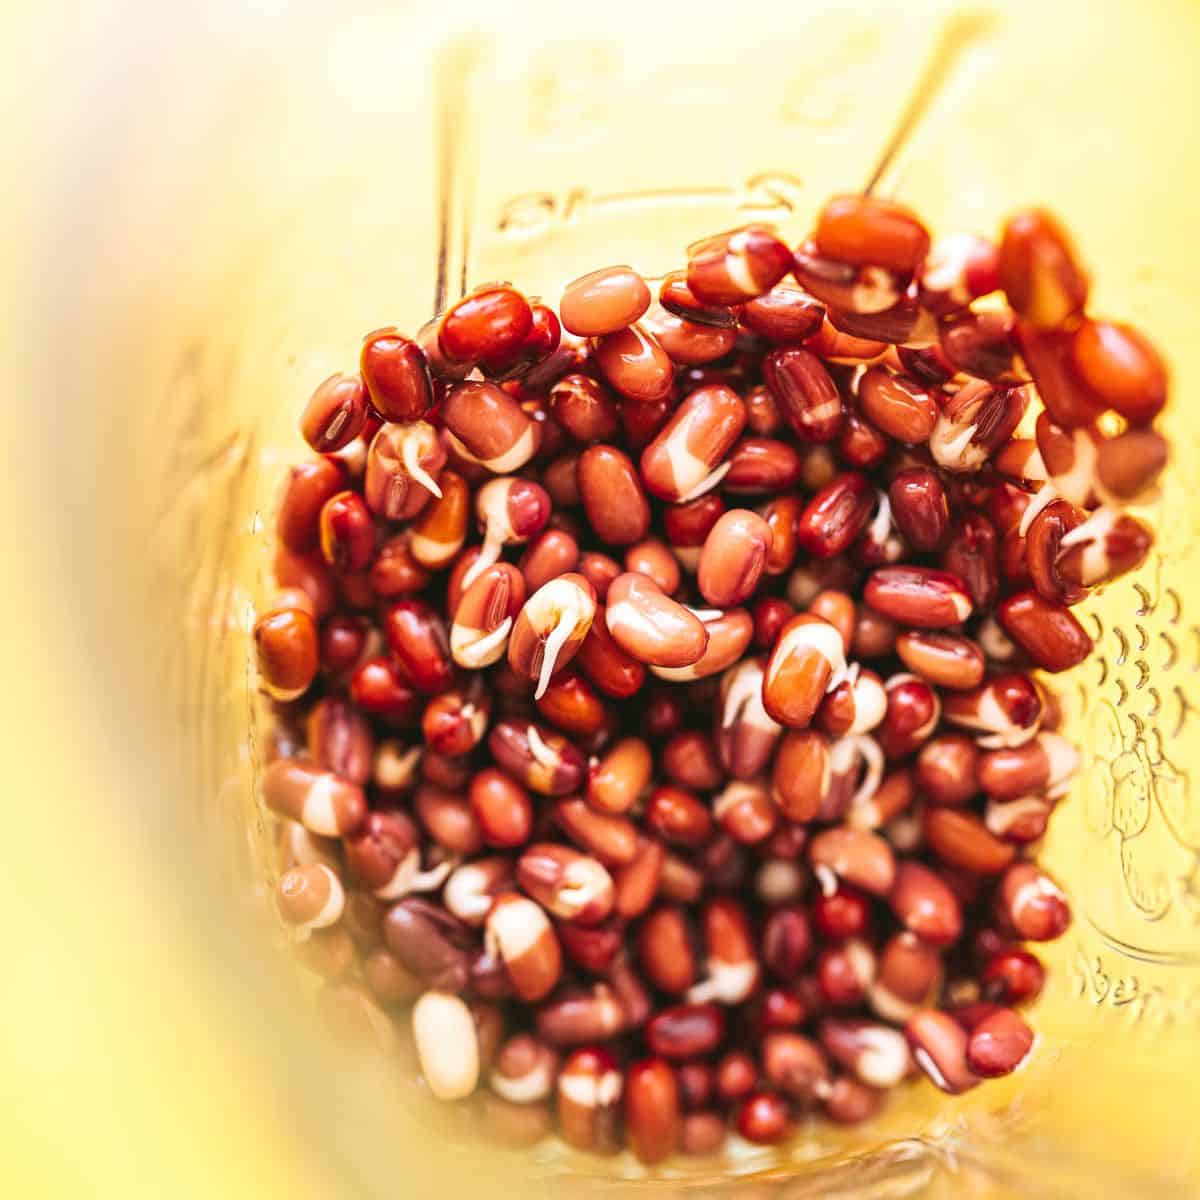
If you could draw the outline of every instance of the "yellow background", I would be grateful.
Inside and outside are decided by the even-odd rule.
[[[223,1],[205,5],[47,3],[6,8],[1,45],[5,393],[0,535],[6,843],[0,882],[5,953],[0,988],[0,1153],[6,1195],[39,1197],[435,1195],[485,1179],[489,1195],[529,1188],[504,1156],[463,1151],[454,1129],[397,1119],[386,1085],[325,1054],[295,1006],[292,979],[260,945],[253,840],[241,836],[251,758],[235,736],[247,719],[244,628],[262,577],[263,540],[252,524],[293,441],[290,414],[312,380],[345,363],[361,330],[392,320],[412,326],[429,311],[434,273],[434,86],[468,78],[447,111],[474,191],[455,200],[455,245],[473,283],[499,274],[545,290],[608,254],[657,271],[661,254],[745,206],[767,205],[795,237],[824,193],[861,183],[954,6],[823,6],[633,5],[457,5],[451,18],[402,4],[341,6]],[[969,43],[887,186],[944,227],[993,228],[1006,209],[1042,198],[1065,214],[1097,276],[1096,306],[1146,325],[1175,367],[1177,466],[1158,510],[1165,552],[1141,582],[1117,586],[1094,605],[1105,675],[1092,663],[1067,699],[1073,728],[1090,746],[1084,782],[1061,814],[1047,853],[1076,896],[1077,926],[1054,950],[1054,981],[1038,1016],[1045,1052],[1019,1079],[952,1106],[925,1089],[866,1138],[867,1147],[922,1132],[929,1141],[884,1152],[917,1164],[911,1179],[958,1194],[1132,1195],[1150,1172],[1158,1194],[1193,1194],[1199,1154],[1190,1098],[1200,1022],[1197,916],[1185,892],[1200,844],[1188,777],[1196,767],[1197,566],[1196,309],[1200,8],[1184,0],[1131,4],[1012,3],[968,10]],[[434,57],[450,23],[505,47],[468,75]],[[712,186],[716,195],[604,206],[598,196]],[[505,233],[503,200],[539,193],[511,210],[534,227]]]

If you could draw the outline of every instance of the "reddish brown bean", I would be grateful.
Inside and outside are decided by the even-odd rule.
[[[887,706],[883,721],[877,733],[878,740],[888,759],[901,759],[914,751],[928,739],[936,728],[941,717],[942,707],[938,693],[925,682],[913,676],[897,675],[890,678],[885,686]]]
[[[424,590],[430,582],[430,572],[412,556],[412,529],[406,529],[387,540],[378,549],[369,570],[369,583],[375,597],[385,599],[414,595]]]
[[[522,889],[554,916],[565,922],[575,922],[584,926],[596,925],[605,920],[612,910],[614,890],[612,878],[601,863],[566,846],[539,842],[528,847],[518,860],[516,878]]]
[[[496,384],[480,381],[468,381],[454,386],[449,392],[440,412],[451,447],[469,462],[478,463],[494,474],[503,475],[516,471],[528,462],[537,448],[537,435],[534,423],[512,396]]]
[[[1001,603],[998,612],[1000,622],[1005,631],[1029,656],[1037,666],[1054,673],[1068,670],[1085,660],[1093,649],[1093,640],[1067,606],[1052,603],[1035,591],[1024,591],[1010,597]]]
[[[820,1043],[832,1060],[851,1072],[864,1084],[881,1089],[895,1088],[909,1073],[911,1062],[908,1044],[901,1031],[868,1020],[844,1018],[827,1018],[821,1021],[819,1028]]]
[[[347,480],[346,470],[335,458],[322,457],[292,467],[284,484],[276,516],[276,535],[281,545],[299,555],[313,549],[318,545],[320,513],[327,501],[345,488]],[[278,580],[281,586],[286,586],[283,580]]]
[[[768,714],[776,721],[791,728],[805,728],[809,723],[829,686],[839,682],[846,668],[843,643],[840,633],[826,620],[801,612],[784,626],[768,660],[763,683],[763,703]]]
[[[864,417],[885,434],[907,444],[914,445],[927,441],[933,432],[938,418],[938,409],[932,393],[915,379],[888,371],[885,367],[877,366],[867,369],[858,382],[857,397]]]
[[[820,329],[825,313],[823,305],[800,289],[780,284],[770,291],[743,305],[738,314],[741,324],[747,329],[771,342],[784,344],[802,342]]]
[[[982,1078],[993,1078],[1009,1074],[1021,1064],[1033,1049],[1034,1033],[1023,1019],[1011,1009],[1000,1008],[975,1025],[971,1031],[966,1050],[966,1060],[970,1070]]]
[[[645,1030],[646,1044],[656,1056],[673,1061],[689,1060],[712,1053],[720,1043],[724,1035],[725,1022],[722,1010],[714,1003],[678,1005],[662,1009],[650,1021]]]
[[[438,346],[444,356],[452,363],[479,363],[487,369],[488,365],[505,363],[518,353],[532,329],[533,317],[529,304],[515,289],[504,285],[485,285],[459,301],[442,316],[438,333]]]
[[[998,550],[996,530],[987,517],[980,513],[968,512],[957,519],[952,526],[948,542],[942,554],[941,565],[947,571],[961,579],[974,606],[978,611],[992,608],[999,586]]]
[[[679,1091],[675,1074],[669,1064],[661,1059],[650,1059],[631,1065],[627,1070],[625,1080],[625,1123],[631,1149],[641,1162],[652,1165],[664,1160],[675,1150],[680,1134],[680,1108]]]
[[[1013,799],[1033,793],[1047,792],[1052,798],[1061,795],[1077,772],[1080,760],[1078,750],[1059,734],[1043,731],[1030,741],[1018,747],[995,750],[982,756],[979,763],[979,785],[990,796],[1000,799]]]
[[[370,725],[364,716],[341,697],[327,696],[317,702],[309,712],[306,725],[308,751],[315,765],[330,771],[351,782],[363,786],[371,779],[374,740]]]
[[[713,814],[727,834],[738,843],[752,845],[765,841],[776,829],[778,814],[765,783],[757,781],[733,780],[712,800]]]
[[[1085,319],[1072,336],[1070,344],[1071,365],[1078,379],[1103,404],[1114,409],[1135,424],[1146,424],[1160,412],[1166,402],[1167,382],[1166,368],[1156,350],[1140,332],[1127,325]]]
[[[549,686],[552,676],[575,657],[592,624],[596,610],[596,596],[591,584],[581,574],[569,573],[553,579],[537,590],[524,604],[513,627],[507,650],[508,662],[514,671],[535,681],[534,699],[541,699]]]
[[[738,310],[728,305],[707,303],[697,298],[688,286],[685,271],[672,271],[664,277],[659,293],[659,302],[666,311],[690,321],[720,329],[735,329],[738,323]]]
[[[872,894],[882,896],[891,890],[896,875],[897,865],[891,848],[885,839],[868,831],[845,828],[832,828],[821,832],[813,838],[808,847],[809,858],[819,878],[834,876]]]
[[[628,267],[619,266],[601,269],[575,279],[565,287],[559,310],[563,326],[571,333],[584,337],[593,337],[616,332],[632,324],[644,314],[650,303],[650,292],[642,277]]]
[[[998,262],[999,281],[1012,307],[1037,330],[1054,330],[1081,311],[1087,299],[1089,280],[1066,233],[1052,215],[1043,210],[1028,210],[1012,215],[1005,225]]]
[[[383,934],[389,951],[398,960],[402,967],[428,987],[446,991],[459,991],[466,985],[469,969],[469,952],[473,947],[474,940],[469,929],[441,907],[421,899],[408,898],[389,908],[383,927]]]
[[[787,1106],[784,1100],[772,1092],[754,1092],[745,1099],[738,1111],[736,1119],[737,1130],[746,1140],[758,1144],[770,1145],[780,1143],[789,1136],[792,1126]]]
[[[533,806],[528,793],[505,773],[495,768],[487,768],[472,777],[469,794],[469,802],[487,845],[502,848],[521,846],[530,839],[533,822]]]
[[[551,414],[571,437],[583,443],[613,439],[620,429],[618,407],[613,397],[600,381],[586,375],[573,373],[557,381],[551,389],[549,398]]]
[[[503,963],[515,992],[522,1000],[532,1003],[544,998],[557,984],[562,971],[561,950],[552,926],[542,909],[530,899],[510,893],[497,896],[484,923],[487,950]]]
[[[301,823],[313,833],[330,837],[338,837],[352,833],[360,826],[366,815],[366,800],[360,787],[312,765],[292,760],[280,759],[270,764],[264,773],[262,786],[264,802],[276,813]]]
[[[800,516],[796,526],[796,538],[808,553],[820,558],[831,558],[843,554],[866,526],[875,502],[875,494],[866,476],[857,472],[848,472],[839,475],[811,498]]]
[[[828,743],[824,735],[812,730],[789,730],[783,736],[775,759],[773,781],[773,796],[785,817],[792,821],[806,822],[815,818],[830,789],[832,770]]]
[[[795,903],[773,908],[764,923],[761,941],[762,961],[767,970],[784,980],[793,980],[808,962],[812,949],[812,936],[809,919],[804,909]]]
[[[957,940],[962,930],[962,911],[958,899],[938,874],[917,862],[903,860],[897,866],[889,901],[898,919],[912,932],[932,945],[945,946]]]
[[[825,324],[836,330],[843,329],[843,317],[857,315],[872,315],[890,312],[904,300],[905,275],[877,265],[862,265],[841,261],[821,253],[815,242],[809,240],[795,251],[792,274],[805,290],[829,306]],[[846,332],[856,339],[865,338],[870,334],[849,327]],[[823,340],[818,333],[809,342]],[[843,351],[847,348],[834,346],[829,349]],[[902,341],[907,339],[902,335],[895,340]]]
[[[865,600],[876,612],[900,624],[922,629],[934,629],[961,624],[972,612],[972,603],[962,580],[948,572],[930,568],[911,566],[878,567],[868,578],[864,593]]]
[[[650,830],[667,842],[693,848],[701,847],[712,837],[713,821],[708,808],[693,794],[677,787],[665,785],[654,789],[647,801],[644,819]]]
[[[801,459],[794,447],[783,441],[768,438],[744,437],[737,443],[728,458],[729,469],[722,483],[723,490],[732,494],[774,494],[794,487],[801,476]]]
[[[831,441],[837,434],[842,419],[842,403],[840,395],[824,364],[810,351],[801,347],[788,347],[771,351],[763,361],[764,380],[778,404],[785,419],[799,438],[807,442],[824,443]]]
[[[579,750],[559,734],[532,722],[520,720],[504,720],[493,725],[488,740],[488,747],[497,765],[528,788],[541,794],[553,796],[566,795],[577,790],[584,778],[584,760]]]
[[[368,334],[364,340],[360,356],[360,370],[372,407],[384,420],[398,422],[421,420],[433,405],[432,383],[426,358],[420,347],[392,326]]]
[[[451,681],[451,670],[448,637],[442,617],[429,605],[417,599],[403,599],[392,605],[385,614],[384,629],[388,644],[405,679],[420,691],[430,694],[445,690]]]
[[[673,668],[690,666],[701,658],[708,644],[708,633],[702,621],[688,609],[663,594],[648,577],[626,572],[610,585],[604,617],[610,634],[618,646],[637,661],[652,666]]]
[[[604,1049],[579,1049],[568,1057],[559,1074],[557,1082],[557,1114],[560,1133],[569,1145],[579,1150],[600,1154],[612,1154],[618,1150],[618,1122],[623,1084],[623,1077],[613,1057]]]
[[[889,490],[892,516],[901,533],[913,549],[921,553],[930,553],[939,549],[946,538],[949,529],[950,511],[946,492],[938,475],[928,468],[916,467],[901,471],[893,477]]]
[[[535,1015],[538,1036],[552,1045],[562,1047],[607,1040],[620,1031],[624,1024],[624,1014],[620,1004],[608,983],[599,982],[588,989],[566,989],[553,1000],[541,1005]]]
[[[691,321],[671,313],[655,305],[643,320],[643,325],[655,338],[674,363],[684,366],[698,367],[726,357],[736,344],[736,332],[732,329],[718,328]]]
[[[966,1058],[968,1035],[953,1018],[942,1012],[929,1008],[919,1010],[906,1022],[905,1033],[915,1061],[925,1074],[942,1090],[951,1094],[959,1094],[979,1084],[979,1078],[971,1070]]]
[[[1017,863],[1007,869],[1001,879],[996,897],[996,913],[1005,925],[1023,939],[1033,941],[1050,941],[1060,936],[1070,924],[1071,912],[1069,904],[1061,889],[1033,863]]]
[[[705,541],[698,568],[697,581],[701,593],[707,602],[719,608],[734,607],[754,592],[763,573],[772,539],[770,528],[762,517],[746,509],[734,509],[725,513],[713,527]]]
[[[995,874],[1005,869],[1014,859],[1014,847],[994,836],[977,816],[959,809],[943,806],[931,806],[924,811],[923,830],[926,843],[943,862],[978,874]]]
[[[578,469],[579,485],[588,522],[601,540],[611,545],[628,546],[640,541],[646,536],[650,519],[649,507],[637,473],[628,456],[611,445],[595,445],[586,450],[580,458]]]
[[[769,226],[751,225],[703,240],[690,246],[686,282],[691,293],[704,304],[731,305],[744,303],[771,290],[792,267],[792,256],[788,247],[777,237]]]
[[[696,390],[688,396],[642,453],[640,463],[642,476],[649,491],[657,497],[676,503],[688,502],[719,484],[729,468],[721,464],[745,427],[745,406],[735,391],[723,385],[710,385]]]
[[[930,247],[930,234],[911,211],[899,204],[873,196],[845,195],[829,200],[819,214],[814,239],[821,253],[848,263],[881,266],[903,274],[912,273],[921,265]]]
[[[589,804],[603,812],[612,813],[626,813],[635,805],[649,783],[653,772],[653,760],[649,746],[641,738],[629,737],[614,744],[599,761],[593,762],[589,768],[586,797]]]
[[[871,1007],[882,1019],[895,1023],[902,1023],[908,1020],[918,1008],[929,1004],[942,978],[941,960],[937,952],[910,931],[904,930],[892,936],[885,945],[879,959],[877,980],[870,986],[869,997]]]
[[[455,609],[449,636],[449,644],[453,659],[461,667],[477,670],[492,664],[504,656],[508,640],[516,618],[525,603],[526,584],[519,570],[507,563],[496,563],[484,569],[464,592]]]
[[[572,534],[560,529],[548,528],[530,542],[517,565],[525,580],[526,588],[532,593],[559,576],[575,570],[579,560],[579,548],[577,540]]]
[[[1018,949],[1006,949],[993,954],[983,968],[980,978],[984,997],[994,1002],[1009,1005],[1015,1005],[1032,1002],[1041,993],[1045,979],[1045,969],[1040,961],[1030,952]]]
[[[932,804],[957,806],[965,804],[979,792],[978,768],[979,753],[974,740],[964,735],[944,733],[926,742],[921,748],[916,761],[916,785]]]
[[[555,821],[571,839],[608,866],[628,865],[635,860],[639,849],[638,830],[631,820],[623,816],[598,812],[580,799],[572,798],[558,802],[554,809]]]
[[[626,552],[624,560],[625,571],[646,575],[666,594],[671,595],[679,591],[683,580],[679,561],[666,543],[656,538],[650,538],[629,548]]]
[[[666,854],[663,845],[653,838],[642,837],[637,840],[632,860],[624,866],[614,869],[615,900],[614,907],[617,916],[626,920],[631,920],[645,912],[653,902],[660,889],[666,870]]]
[[[443,496],[427,504],[411,528],[410,553],[420,566],[433,570],[439,570],[449,565],[461,550],[467,536],[470,507],[470,489],[462,476],[446,468],[440,473],[438,481]]]
[[[317,628],[311,613],[297,608],[282,608],[265,613],[254,622],[253,637],[257,666],[264,688],[274,699],[285,702],[295,700],[306,692],[316,676],[319,660]]]
[[[976,643],[967,638],[937,631],[908,630],[897,636],[895,650],[904,665],[933,685],[958,690],[974,688],[982,682],[986,665],[984,654]]]
[[[345,447],[361,433],[366,423],[368,411],[365,388],[361,376],[335,374],[319,385],[307,403],[300,422],[300,433],[313,450],[323,454],[332,453]]]
[[[635,324],[598,338],[592,347],[592,360],[609,385],[627,400],[639,404],[649,404],[664,400],[670,395],[674,384],[674,369],[670,357],[654,337],[645,329]]]
[[[366,712],[393,725],[405,725],[415,718],[421,706],[417,692],[401,674],[395,662],[389,657],[377,657],[361,662],[351,676],[349,688],[351,701]]]

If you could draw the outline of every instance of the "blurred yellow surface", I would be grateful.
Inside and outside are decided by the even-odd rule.
[[[1037,1013],[1043,1053],[1022,1075],[953,1104],[923,1087],[855,1142],[824,1134],[795,1148],[793,1162],[875,1148],[884,1174],[847,1174],[845,1194],[1187,1196],[1200,1190],[1200,1157],[1191,1099],[1200,1053],[1197,749],[1199,597],[1196,323],[1200,8],[1188,0],[1084,5],[1020,2],[964,10],[940,3],[774,7],[608,3],[596,12],[529,3],[426,13],[413,6],[219,2],[195,7],[118,3],[9,5],[2,20],[5,324],[5,468],[0,474],[7,851],[0,874],[7,954],[0,990],[0,1148],[5,1196],[429,1196],[485,1186],[489,1195],[544,1193],[555,1164],[543,1156],[532,1184],[509,1156],[477,1149],[423,1111],[399,1115],[387,1087],[316,1045],[291,976],[264,947],[251,810],[245,626],[262,582],[262,523],[281,464],[297,450],[292,413],[313,379],[348,362],[363,328],[423,320],[435,293],[436,183],[453,166],[450,288],[499,276],[547,291],[606,257],[660,271],[690,238],[749,212],[777,220],[796,238],[826,192],[861,184],[947,22],[970,35],[915,137],[883,181],[940,227],[993,229],[1007,209],[1042,199],[1065,215],[1097,277],[1096,307],[1144,324],[1174,363],[1177,464],[1158,510],[1163,554],[1139,581],[1114,586],[1092,606],[1104,665],[1086,664],[1067,705],[1072,728],[1090,749],[1085,777],[1057,821],[1046,855],[1071,886],[1078,925],[1054,950],[1053,985]],[[476,40],[448,65],[433,53],[452,25]]]

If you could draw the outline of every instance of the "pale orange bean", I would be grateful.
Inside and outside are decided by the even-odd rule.
[[[709,532],[702,550],[697,573],[697,582],[704,599],[715,607],[728,608],[738,604],[754,593],[762,576],[772,542],[771,528],[762,517],[746,509],[734,509],[723,514]]]
[[[709,636],[702,621],[692,612],[667,596],[647,577],[632,573],[624,573],[609,586],[605,614],[607,627],[617,645],[640,662],[659,667],[687,667],[699,660],[707,647]]]

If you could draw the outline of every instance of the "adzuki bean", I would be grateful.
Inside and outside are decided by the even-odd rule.
[[[815,1109],[837,1124],[864,1122],[917,1070],[951,1094],[1019,1068],[1037,1040],[1022,1014],[1043,989],[1046,968],[1023,944],[1061,937],[1071,919],[1069,900],[1031,855],[1080,766],[1054,697],[1034,673],[1071,670],[1094,651],[1073,606],[1148,558],[1154,531],[1126,509],[1153,497],[1170,448],[1154,424],[1168,397],[1168,367],[1144,333],[1088,312],[1089,276],[1056,218],[1036,208],[1012,216],[995,241],[970,233],[933,240],[917,215],[893,201],[848,194],[830,199],[799,246],[757,223],[695,243],[683,268],[648,283],[632,266],[605,267],[566,284],[558,310],[504,282],[476,287],[411,337],[389,326],[365,336],[357,369],[319,382],[299,418],[310,456],[289,471],[275,517],[274,591],[252,626],[258,679],[271,715],[261,794],[278,825],[275,903],[306,967],[324,980],[320,1008],[339,1031],[386,1052],[402,1029],[430,1093],[447,1101],[471,1096],[487,1135],[530,1146],[554,1128],[575,1149],[607,1155],[627,1145],[643,1164],[718,1152],[729,1129],[764,1147],[786,1140],[798,1117]]]

